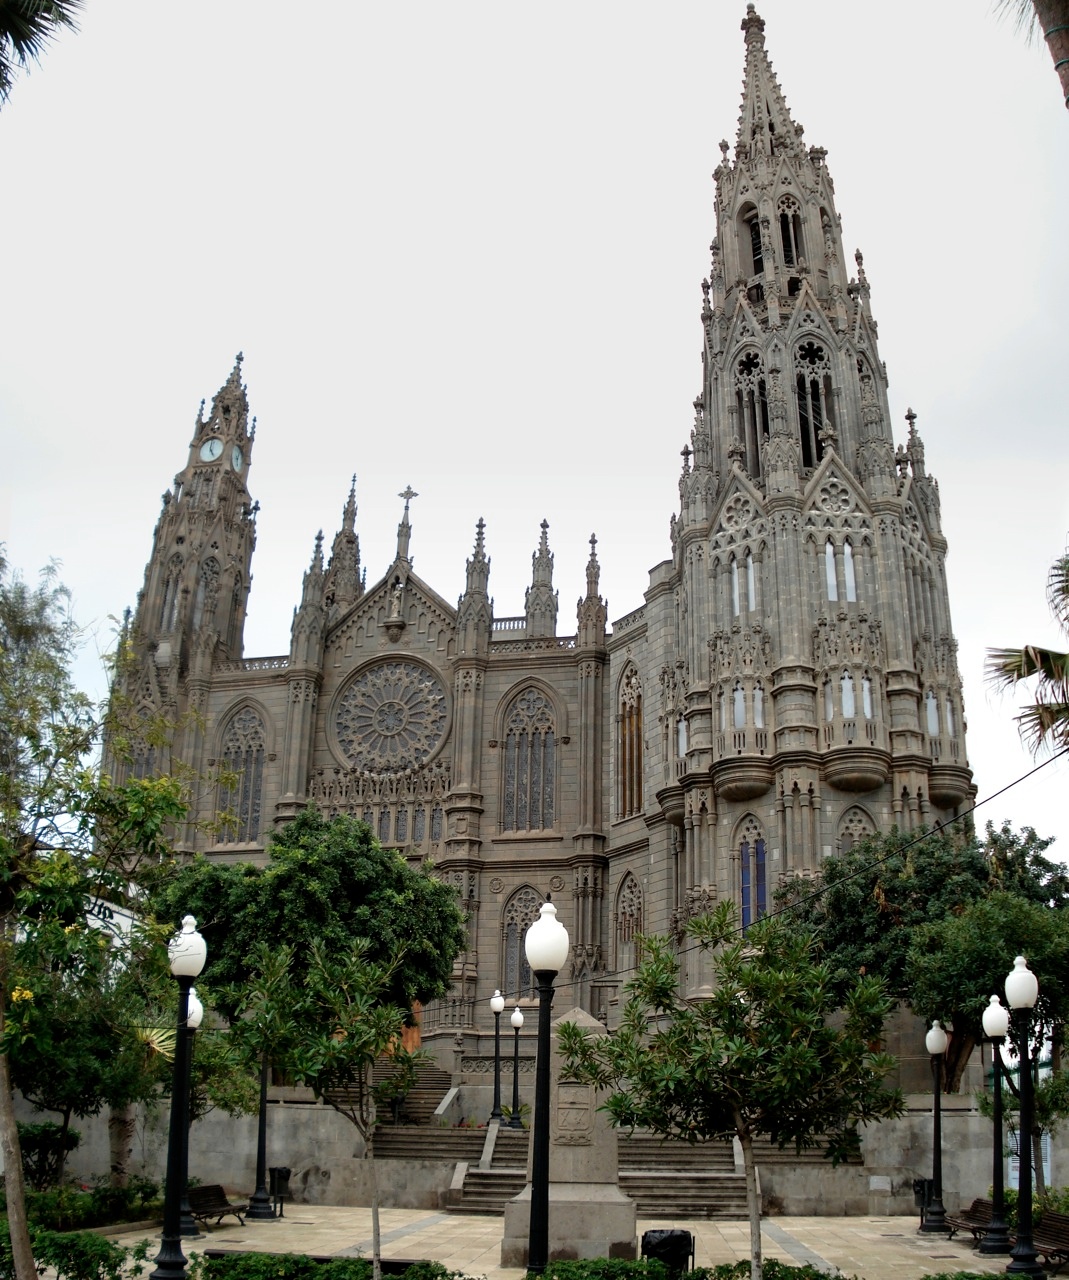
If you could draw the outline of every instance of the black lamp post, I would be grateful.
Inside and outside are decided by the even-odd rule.
[[[494,1016],[495,1037],[494,1056],[494,1090],[493,1105],[489,1120],[500,1120],[502,1115],[501,1105],[500,1048],[500,1017],[505,1005],[505,1000],[499,990],[495,991],[489,1002]]]
[[[188,1152],[189,1148],[188,1135],[192,1121],[190,1103],[191,1083],[187,1086],[186,1139],[183,1145],[183,1167],[181,1181],[180,1233],[183,1238],[200,1238],[203,1234],[192,1215],[188,1192]],[[196,1032],[199,1028],[203,1019],[204,1007],[197,995],[195,987],[190,987],[188,998],[188,1014],[185,1025],[190,1047],[189,1059],[191,1073],[192,1065],[192,1051]]]
[[[183,920],[181,932],[172,939],[168,947],[171,971],[179,983],[179,997],[164,1203],[164,1217],[160,1251],[155,1259],[156,1265],[149,1280],[185,1280],[186,1259],[181,1247],[181,1205],[188,1154],[188,1128],[190,1077],[189,995],[194,979],[201,973],[206,957],[205,941],[197,931],[195,918],[188,914]]]
[[[274,1221],[276,1216],[269,1192],[266,1185],[266,1142],[267,1108],[268,1056],[266,1047],[261,1054],[260,1077],[260,1091],[258,1115],[257,1142],[256,1188],[250,1198],[246,1219],[256,1221]]]
[[[1016,956],[1012,970],[1005,982],[1006,999],[1012,1013],[1015,1026],[1020,1068],[1020,1116],[1018,1218],[1016,1243],[1012,1246],[1007,1272],[1043,1278],[1045,1274],[1038,1261],[1033,1239],[1032,1129],[1034,1106],[1032,1067],[1030,1047],[1031,1011],[1038,997],[1039,983],[1023,956]]]
[[[933,1195],[925,1210],[924,1217],[919,1229],[923,1232],[947,1232],[942,1195],[941,1091],[943,1058],[948,1044],[948,1037],[938,1020],[934,1020],[932,1026],[926,1035],[925,1044],[931,1059],[933,1082]]]
[[[1006,1254],[1010,1252],[1008,1226],[1005,1219],[1001,1048],[1009,1027],[1009,1013],[1000,1003],[997,995],[992,995],[982,1017],[983,1031],[992,1048],[993,1078],[993,1158],[992,1169],[993,1203],[992,1218],[988,1229],[979,1242],[978,1251],[982,1254]]]
[[[523,1015],[517,1004],[510,1018],[511,1025],[514,1029],[513,1072],[512,1107],[508,1127],[517,1128],[522,1128],[522,1121],[520,1113],[519,1088],[519,1034],[524,1022]]]
[[[556,918],[556,909],[548,896],[540,909],[540,918],[528,928],[525,938],[525,952],[528,963],[538,986],[539,1004],[532,1160],[532,1186],[528,1251],[528,1274],[542,1275],[548,1263],[549,1138],[551,1014],[554,979],[567,958],[570,946],[567,932]]]

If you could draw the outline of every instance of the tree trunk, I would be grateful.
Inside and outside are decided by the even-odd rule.
[[[380,1223],[379,1212],[379,1192],[376,1163],[373,1155],[371,1141],[367,1140],[365,1144],[365,1158],[368,1162],[368,1166],[371,1185],[372,1237],[372,1254],[373,1280],[382,1280]]]
[[[948,1045],[944,1060],[943,1081],[943,1092],[948,1093],[959,1093],[964,1073],[977,1042],[975,1035],[969,1031],[958,1031],[958,1026],[967,1026],[967,1020],[964,1016],[954,1017],[953,1025],[955,1029]]]
[[[111,1109],[108,1120],[110,1167],[110,1185],[114,1187],[123,1187],[127,1185],[129,1174],[129,1162],[132,1156],[136,1122],[136,1114],[133,1106],[129,1104],[124,1107]]]
[[[1043,1195],[1046,1190],[1042,1153],[1042,1145],[1043,1129],[1039,1124],[1033,1126],[1032,1137],[1032,1158],[1034,1177],[1034,1189],[1037,1196]]]
[[[1032,0],[1038,25],[1049,50],[1059,76],[1064,105],[1069,109],[1069,0]]]
[[[26,1211],[21,1151],[14,1110],[14,1100],[7,1054],[0,1053],[0,1148],[3,1152],[8,1224],[16,1280],[38,1280],[30,1241]],[[0,991],[0,1038],[4,1032],[4,995]]]
[[[751,1133],[739,1114],[735,1115],[736,1130],[742,1150],[750,1233],[751,1263],[751,1280],[762,1280],[761,1219],[761,1206],[757,1183],[756,1170]]]

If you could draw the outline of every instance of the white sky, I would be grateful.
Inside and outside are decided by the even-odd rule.
[[[411,482],[415,571],[450,601],[460,594],[478,516],[485,516],[497,613],[520,614],[541,518],[549,519],[564,634],[572,630],[592,531],[596,531],[611,619],[640,605],[649,567],[669,555],[668,526],[700,376],[700,280],[707,270],[718,140],[735,138],[744,55],[737,0],[480,2],[322,0],[301,17],[277,0],[187,0],[180,8],[138,0],[88,0],[80,35],[65,35],[0,110],[0,224],[6,249],[0,285],[0,536],[14,565],[29,573],[54,556],[100,649],[139,588],[162,493],[184,461],[199,401],[216,393],[240,348],[258,433],[249,485],[262,504],[245,654],[282,654],[317,528],[332,539],[353,472],[358,473],[358,533],[370,584],[393,559],[400,490]],[[982,0],[901,0],[890,6],[843,0],[763,0],[768,48],[794,117],[828,154],[847,246],[863,248],[899,441],[912,404],[941,493],[973,770],[985,798],[1032,767],[1017,738],[1011,702],[988,693],[981,678],[985,645],[1060,642],[1045,605],[1045,577],[1069,530],[1065,309],[1069,284],[1069,122],[1046,49],[1028,44]],[[979,810],[978,818],[1033,825],[1069,857],[1068,765],[1061,760]],[[84,680],[101,684],[96,662],[86,659]]]

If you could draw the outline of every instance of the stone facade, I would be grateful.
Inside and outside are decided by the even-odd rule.
[[[132,769],[168,769],[171,750],[203,775],[226,763],[241,780],[206,795],[198,822],[228,810],[236,823],[213,839],[191,821],[179,845],[225,859],[262,858],[269,832],[308,805],[364,818],[385,844],[432,862],[465,901],[471,926],[449,998],[423,1012],[423,1042],[464,1076],[492,1056],[491,992],[532,999],[521,936],[550,890],[573,942],[564,998],[612,1026],[639,930],[669,933],[719,899],[735,898],[746,921],[764,912],[782,875],[815,873],[826,855],[892,823],[909,830],[955,817],[973,796],[945,574],[939,494],[911,411],[904,441],[895,445],[863,258],[848,264],[823,149],[804,145],[766,55],[763,22],[750,6],[745,19],[745,86],[734,152],[725,140],[716,173],[716,226],[702,312],[703,369],[666,557],[652,572],[643,603],[609,626],[594,538],[573,630],[560,633],[548,525],[542,525],[523,617],[493,616],[485,529],[480,520],[455,607],[412,571],[408,490],[392,562],[369,586],[361,557],[352,490],[330,549],[318,538],[296,602],[288,654],[248,659],[242,651],[257,509],[244,479],[256,437],[239,363],[196,423],[186,462],[165,498],[131,631],[138,663],[130,688],[138,708],[171,714],[186,727],[170,750],[143,744]],[[694,994],[706,983],[700,956],[687,956],[683,983]]]

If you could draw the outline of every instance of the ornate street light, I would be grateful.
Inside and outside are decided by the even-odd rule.
[[[501,1105],[500,1072],[500,1017],[505,1005],[505,999],[497,989],[495,991],[489,1002],[494,1015],[495,1037],[494,1068],[494,1090],[493,1105],[489,1120],[500,1120],[502,1114]]]
[[[997,995],[992,995],[982,1017],[983,1031],[992,1048],[993,1078],[993,1149],[992,1166],[993,1206],[991,1223],[979,1243],[978,1251],[983,1254],[1005,1254],[1010,1252],[1008,1226],[1005,1220],[1001,1049],[1009,1027],[1009,1011],[1001,1005]]]
[[[206,944],[197,930],[195,917],[188,915],[183,918],[181,931],[168,944],[170,968],[179,985],[179,996],[164,1202],[164,1216],[161,1246],[150,1280],[185,1280],[186,1260],[181,1247],[181,1203],[188,1157],[188,1132],[191,1034],[188,1027],[190,991],[194,980],[202,971],[206,958]]]
[[[191,1110],[189,1105],[190,1089],[187,1090],[186,1138],[183,1151],[183,1167],[181,1183],[180,1233],[183,1238],[198,1238],[203,1234],[192,1214],[188,1194],[188,1153],[189,1149],[188,1134],[192,1123]],[[203,1020],[204,1006],[197,995],[195,987],[190,987],[188,998],[188,1015],[186,1020],[190,1041],[190,1070],[192,1066],[192,1051],[193,1039]]]
[[[517,1128],[522,1128],[522,1121],[520,1113],[519,1090],[519,1034],[524,1022],[523,1015],[517,1004],[510,1018],[511,1025],[514,1029],[513,1073],[512,1106],[508,1127]]]
[[[250,1198],[246,1219],[254,1221],[274,1221],[276,1216],[274,1207],[266,1183],[267,1178],[266,1167],[267,1091],[269,1062],[266,1046],[261,1053],[260,1074],[260,1084],[257,1131],[256,1186]]]
[[[1033,1240],[1033,1225],[1032,1132],[1034,1105],[1032,1066],[1030,1046],[1031,1012],[1038,998],[1039,984],[1034,974],[1028,969],[1025,957],[1020,955],[1015,958],[1014,967],[1005,980],[1005,994],[1015,1025],[1020,1072],[1019,1077],[1020,1102],[1018,1220],[1016,1241],[1011,1250],[1011,1260],[1006,1269],[1010,1273],[1041,1277],[1046,1275],[1038,1262]]]
[[[567,932],[556,918],[556,910],[548,895],[540,910],[540,918],[529,927],[525,936],[525,955],[538,987],[539,1005],[532,1157],[532,1188],[528,1250],[528,1274],[542,1274],[548,1263],[549,1132],[551,1021],[553,981],[568,957],[570,946]]]
[[[934,1020],[925,1040],[926,1047],[931,1059],[933,1082],[933,1196],[926,1208],[920,1228],[921,1232],[942,1232],[947,1230],[945,1222],[945,1211],[942,1201],[941,1126],[941,1098],[943,1057],[950,1042],[938,1019]]]

